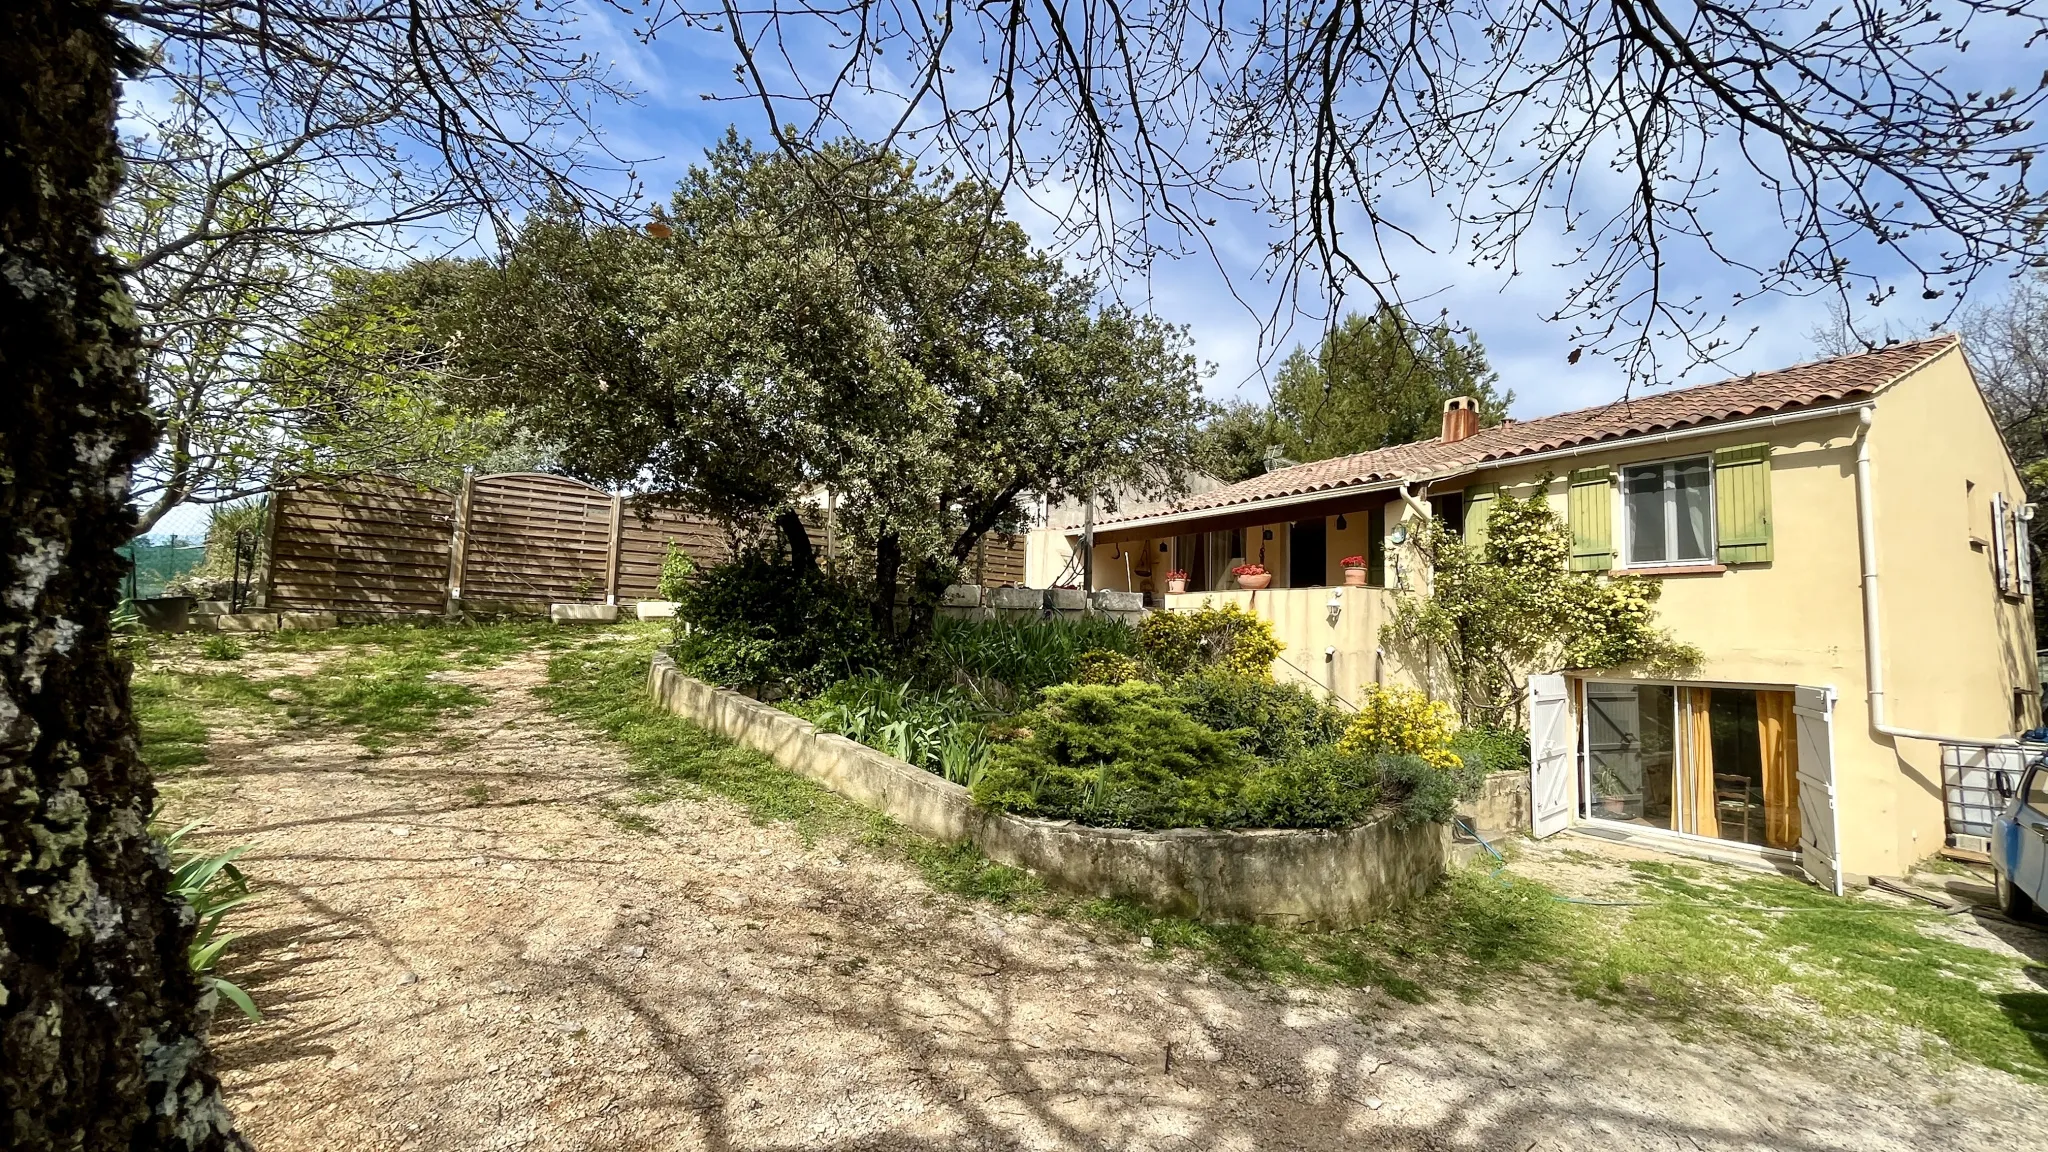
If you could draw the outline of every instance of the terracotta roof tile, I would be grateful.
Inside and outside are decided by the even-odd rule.
[[[1296,465],[1179,500],[1168,514],[1223,508],[1356,486],[1452,475],[1483,465],[1547,451],[1834,403],[1868,395],[1959,343],[1957,336],[1949,335],[1683,389],[1662,390],[1595,407],[1485,429],[1449,445],[1438,439],[1398,445],[1365,453]]]

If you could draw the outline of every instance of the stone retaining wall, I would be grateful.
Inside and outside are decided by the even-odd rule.
[[[1086,895],[1127,897],[1171,913],[1248,922],[1342,927],[1370,921],[1404,905],[1426,892],[1444,871],[1449,834],[1442,824],[1396,830],[1389,819],[1338,831],[1181,829],[1159,832],[1102,828],[983,812],[972,804],[965,789],[922,769],[815,726],[775,707],[688,677],[663,654],[655,655],[648,686],[662,706],[866,806],[883,811],[919,834],[950,842],[972,841],[991,859],[1036,873],[1057,888]]]

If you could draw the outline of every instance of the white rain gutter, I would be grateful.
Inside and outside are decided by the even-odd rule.
[[[1874,407],[1867,404],[1858,409],[1859,426],[1855,464],[1855,491],[1857,504],[1869,715],[1872,731],[1885,736],[1942,743],[1983,744],[2015,744],[2015,739],[2001,737],[1992,739],[1937,734],[1894,726],[1888,723],[1881,628],[1880,588],[1876,548],[1874,498],[1872,490],[1869,434],[1874,418]]]
[[[1328,488],[1279,498],[1213,506],[1185,512],[1169,512],[1098,525],[1098,531],[1126,532],[1133,529],[1170,525],[1240,514],[1260,509],[1280,509],[1350,494],[1367,494],[1484,471],[1610,451],[1621,448],[1765,428],[1848,414],[1859,410],[1853,405],[1837,405],[1769,416],[1712,423],[1650,435],[1624,437],[1451,468],[1406,480],[1389,480]]]

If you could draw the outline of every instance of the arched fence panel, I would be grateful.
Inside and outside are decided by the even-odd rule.
[[[465,488],[462,511],[463,535],[456,545],[463,551],[458,594],[461,599],[544,606],[556,602],[616,602],[616,590],[611,581],[620,532],[618,500],[603,491],[568,478],[538,474],[513,474],[474,478]]]

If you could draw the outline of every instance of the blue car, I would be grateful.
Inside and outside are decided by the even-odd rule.
[[[2031,916],[2048,904],[2048,757],[2040,757],[2029,766],[1993,824],[1991,844],[1999,908],[2016,919]]]

